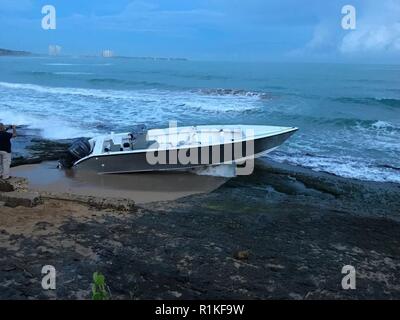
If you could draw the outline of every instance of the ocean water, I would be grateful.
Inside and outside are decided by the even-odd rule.
[[[300,127],[298,133],[268,157],[280,162],[286,162],[340,175],[365,180],[400,182],[400,65],[292,64],[274,63],[212,62],[124,59],[120,58],[106,59],[99,58],[1,57],[0,62],[0,118],[3,122],[29,126],[40,130],[44,138],[57,139],[90,136],[105,132],[127,130],[134,124],[145,123],[150,127],[166,127],[171,120],[178,120],[178,125],[223,124],[259,124]]]

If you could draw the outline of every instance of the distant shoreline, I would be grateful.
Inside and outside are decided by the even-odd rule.
[[[128,59],[147,60],[160,61],[187,61],[190,59],[178,57],[159,57],[145,56],[141,57],[131,56],[114,56],[112,57],[107,57],[107,59]],[[35,54],[31,52],[27,51],[21,51],[8,49],[0,48],[0,57],[3,56],[19,56],[23,57],[30,56],[36,56],[51,57],[50,55],[44,54]],[[103,58],[105,57],[94,55],[80,55],[77,57],[82,58]],[[73,57],[70,55],[60,55],[52,57],[60,57],[64,58],[69,57]]]
[[[31,52],[25,51],[19,51],[7,49],[0,48],[0,56],[31,56],[32,54]]]

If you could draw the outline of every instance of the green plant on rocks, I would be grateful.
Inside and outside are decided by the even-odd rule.
[[[105,276],[102,274],[98,272],[94,272],[93,274],[92,295],[92,299],[95,300],[108,300],[110,297],[109,293],[107,290],[107,286],[105,280]]]

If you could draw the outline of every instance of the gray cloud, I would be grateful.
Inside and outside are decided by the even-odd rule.
[[[339,45],[339,49],[343,54],[352,53],[385,53],[400,52],[400,2],[395,2],[391,0],[375,2],[369,6],[368,10],[358,22],[358,26],[356,30],[348,33],[343,37]]]

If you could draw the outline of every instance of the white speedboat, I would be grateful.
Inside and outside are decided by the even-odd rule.
[[[94,171],[99,174],[108,174],[159,171],[169,171],[182,170],[223,164],[242,163],[247,160],[256,158],[275,149],[291,136],[298,129],[293,127],[235,125],[209,125],[146,130],[145,126],[139,125],[131,132],[117,134],[113,133],[96,137],[89,140],[85,139],[79,139],[69,148],[66,157],[60,160],[60,164],[64,167],[72,167],[78,170]]]

